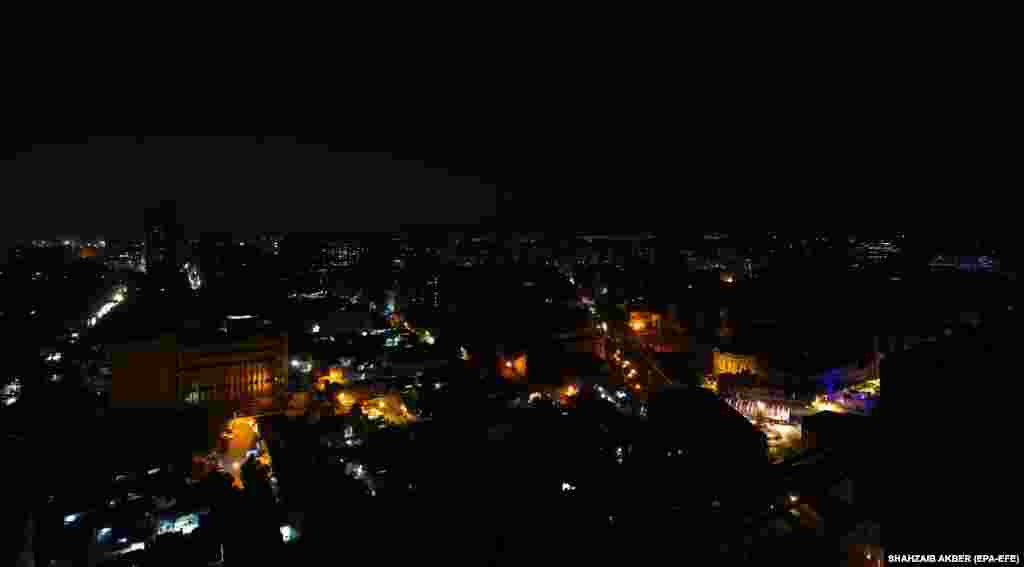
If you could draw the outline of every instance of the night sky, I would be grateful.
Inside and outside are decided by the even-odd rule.
[[[263,232],[389,232],[408,224],[474,224],[486,216],[518,230],[654,231],[659,232],[718,230],[737,233],[788,230],[817,230],[883,236],[898,230],[930,240],[972,243],[980,237],[1005,243],[1016,227],[1015,208],[996,205],[1005,189],[1006,149],[992,143],[941,138],[933,143],[906,144],[906,140],[885,136],[852,120],[815,129],[779,124],[747,127],[742,136],[729,127],[703,131],[668,144],[657,136],[612,138],[588,131],[591,142],[556,137],[526,144],[514,141],[473,144],[481,162],[439,149],[426,162],[393,158],[391,153],[328,152],[328,146],[295,142],[295,138],[266,137],[263,145],[254,137],[151,137],[90,138],[90,144],[38,145],[13,160],[0,160],[0,184],[7,199],[0,211],[0,261],[16,240],[70,235],[141,238],[144,208],[166,198],[178,200],[179,217],[191,239],[204,231],[231,231],[244,238]]]
[[[178,200],[179,218],[191,238],[203,231],[231,231],[247,237],[262,232],[314,231],[318,232],[391,231],[406,223],[424,224],[473,223],[496,212],[496,187],[469,176],[452,176],[444,169],[424,166],[422,161],[394,160],[389,153],[329,153],[326,145],[296,144],[294,138],[266,137],[263,145],[256,145],[256,137],[176,138],[146,136],[142,145],[135,144],[135,137],[91,138],[88,145],[36,145],[31,152],[19,153],[16,160],[0,160],[0,186],[9,200],[0,213],[0,241],[5,249],[18,239],[51,238],[59,235],[104,236],[108,238],[141,237],[144,208],[166,198]]]

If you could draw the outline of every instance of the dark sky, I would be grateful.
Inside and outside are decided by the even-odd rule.
[[[141,236],[143,208],[163,199],[177,199],[180,219],[190,236],[205,231],[230,231],[245,235],[262,232],[315,231],[329,232],[394,230],[404,223],[429,224],[472,223],[485,216],[496,214],[496,186],[481,183],[479,177],[451,177],[444,168],[425,168],[421,161],[393,160],[390,153],[329,153],[326,145],[295,144],[295,139],[266,137],[264,145],[257,145],[254,137],[171,138],[146,136],[139,146],[133,137],[91,138],[88,145],[35,145],[32,152],[20,153],[16,160],[0,161],[0,186],[8,199],[0,214],[0,239],[6,249],[14,240],[72,235],[91,236],[97,234],[111,238]]]
[[[296,144],[293,138],[267,138],[260,146],[254,137],[146,137],[140,146],[133,137],[91,139],[89,145],[38,145],[15,160],[0,160],[0,184],[7,199],[0,209],[0,259],[15,240],[70,235],[138,238],[142,231],[143,209],[167,198],[178,200],[179,216],[191,238],[203,231],[230,231],[246,237],[261,232],[333,232],[392,231],[404,224],[473,224],[483,217],[501,216],[502,222],[523,230],[733,231],[824,230],[864,234],[897,230],[960,241],[988,233],[1000,241],[1016,231],[1016,208],[1005,204],[1011,147],[993,138],[962,135],[956,129],[941,135],[906,137],[893,135],[876,121],[853,115],[845,121],[789,121],[786,116],[763,123],[736,119],[685,131],[604,131],[602,123],[593,121],[573,135],[542,135],[525,144],[514,139],[475,144],[475,152],[491,161],[474,170],[475,160],[435,151],[428,168],[418,161],[392,159],[392,154],[329,152],[326,145]],[[475,177],[452,176],[444,166],[461,173],[487,175],[488,184]]]

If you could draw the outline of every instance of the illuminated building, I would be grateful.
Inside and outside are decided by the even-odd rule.
[[[133,241],[131,242],[110,243],[108,250],[105,254],[105,263],[108,268],[115,271],[121,270],[130,271],[144,271],[145,263],[145,246],[144,241]]]
[[[629,312],[629,326],[635,332],[641,334],[653,333],[660,329],[662,317],[660,314],[644,310],[637,310]]]
[[[998,271],[999,265],[999,261],[991,256],[975,255],[937,255],[928,265],[934,270],[956,270],[970,272],[983,272]]]
[[[358,241],[352,240],[331,240],[322,243],[321,248],[321,258],[323,265],[331,267],[349,267],[357,265],[366,252],[366,247]]]
[[[98,254],[97,248],[92,246],[84,246],[79,249],[79,259],[85,259],[96,258]]]
[[[427,281],[428,293],[430,304],[434,309],[439,308],[441,304],[440,281],[440,275],[435,275]]]
[[[738,354],[722,352],[717,348],[713,349],[712,372],[716,377],[721,374],[734,374],[747,373],[756,374],[759,372],[759,368],[756,356],[751,354]]]
[[[170,408],[192,405],[204,406],[218,413],[229,414],[234,411],[250,414],[272,406],[276,397],[287,389],[288,336],[260,336],[232,339],[178,333],[166,334],[154,340],[111,346],[113,362],[111,401],[112,406]]]

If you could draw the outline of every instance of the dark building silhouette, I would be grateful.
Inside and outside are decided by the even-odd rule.
[[[204,232],[200,237],[195,255],[198,259],[199,269],[202,274],[202,278],[206,287],[216,289],[220,288],[231,272],[231,259],[233,239],[231,233],[223,232]]]
[[[175,201],[162,201],[158,206],[144,211],[145,250],[146,272],[153,274],[158,274],[176,271],[183,245],[183,229],[177,220],[177,209]]]

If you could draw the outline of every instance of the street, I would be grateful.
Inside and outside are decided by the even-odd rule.
[[[229,421],[233,438],[227,441],[227,449],[223,454],[221,462],[225,470],[229,472],[234,476],[236,484],[241,485],[241,465],[245,462],[248,451],[257,447],[257,434],[250,425],[248,418],[240,418]]]
[[[672,382],[653,362],[641,343],[630,328],[624,322],[611,322],[608,326],[609,346],[608,351],[614,354],[609,359],[610,364],[621,369],[626,383],[630,385],[630,391],[639,399],[645,399],[650,389],[671,384]],[[620,349],[621,356],[615,357],[614,353]],[[640,385],[639,390],[634,385]],[[631,358],[626,355],[633,354]]]

